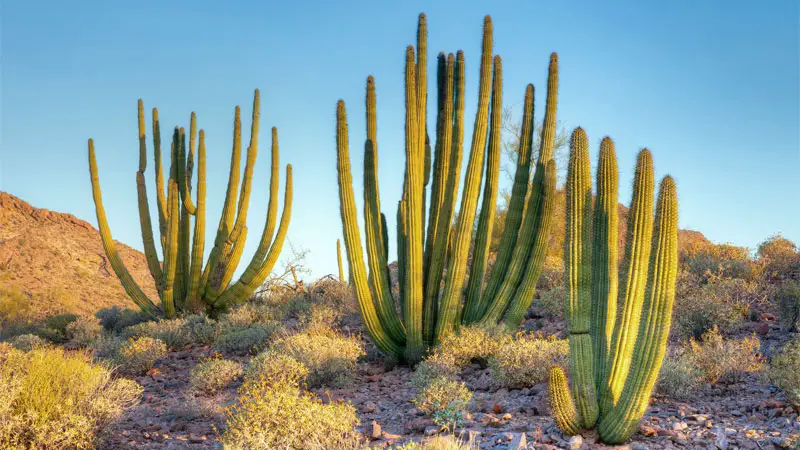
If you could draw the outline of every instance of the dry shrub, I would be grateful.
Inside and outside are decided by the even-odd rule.
[[[159,340],[148,337],[140,337],[138,338],[131,338],[122,344],[119,349],[115,361],[119,366],[119,370],[123,373],[130,375],[140,375],[144,374],[152,368],[157,360],[163,359],[167,357],[167,347],[165,343]]]
[[[566,291],[565,286],[561,285],[540,293],[540,298],[535,300],[535,304],[542,308],[544,313],[550,316],[562,319],[564,318],[564,311],[566,295]]]
[[[500,384],[506,387],[515,388],[530,387],[546,381],[549,370],[552,366],[557,365],[566,369],[568,365],[567,355],[569,350],[569,345],[566,339],[557,339],[553,336],[543,338],[539,336],[518,334],[515,339],[504,339],[496,352],[489,362],[493,372],[494,379]]]
[[[89,317],[83,316],[66,326],[66,334],[69,341],[69,346],[77,348],[85,348],[89,347],[98,339],[102,336],[103,328],[95,317]]]
[[[698,341],[694,339],[690,339],[687,355],[688,359],[701,373],[701,379],[713,384],[719,381],[737,381],[746,373],[758,372],[762,369],[764,360],[760,353],[760,340],[754,336],[741,339],[725,339],[715,327],[702,335],[702,340]]]
[[[146,322],[125,328],[120,333],[123,338],[142,337],[147,337],[159,340],[165,343],[169,349],[174,351],[181,350],[192,342],[192,337],[191,330],[187,324],[187,319],[177,318],[175,319]]]
[[[241,386],[238,403],[226,410],[226,428],[220,439],[225,449],[235,450],[256,449],[318,450],[327,449],[333,450],[358,448],[359,442],[358,432],[353,428],[359,423],[355,408],[351,404],[335,402],[324,404],[313,394],[301,391],[298,387],[283,383],[272,385],[265,381]]]
[[[751,280],[757,279],[763,271],[763,266],[754,262],[750,255],[750,250],[745,247],[740,247],[729,244],[715,244],[708,242],[693,242],[682,249],[680,256],[681,267],[699,277],[706,279],[714,275]]]
[[[423,388],[436,378],[443,377],[451,379],[455,378],[458,373],[472,363],[475,362],[485,366],[490,358],[497,350],[504,335],[500,328],[486,329],[476,326],[461,327],[458,332],[446,334],[441,341],[416,368],[412,383],[419,388]]]
[[[453,380],[443,377],[435,378],[424,387],[417,390],[417,394],[413,400],[414,404],[423,412],[432,416],[435,423],[441,426],[453,429],[461,424],[473,395],[463,382]]]
[[[29,334],[25,334],[17,336],[10,340],[11,346],[16,349],[22,351],[29,351],[34,349],[38,347],[46,345],[46,342],[37,335]]]
[[[791,241],[778,234],[770,237],[760,244],[757,251],[758,258],[763,261],[765,269],[765,274],[768,279],[777,280],[792,279],[790,278],[800,279],[800,249]]]
[[[304,365],[292,357],[288,355],[271,351],[265,351],[250,360],[245,371],[245,383],[265,383],[270,385],[285,384],[300,387],[304,387],[310,370]]]
[[[309,386],[314,387],[325,385],[335,387],[341,387],[349,383],[355,375],[357,359],[365,354],[361,344],[356,338],[346,336],[330,328],[318,326],[299,331],[294,334],[284,336],[276,340],[271,347],[271,351],[288,355],[300,362],[309,369],[308,382]]]
[[[209,359],[196,365],[191,369],[189,382],[192,388],[199,392],[207,394],[212,394],[224,388],[236,380],[242,375],[243,371],[242,365],[238,362],[222,359]]]
[[[108,331],[119,332],[123,329],[141,323],[146,322],[151,320],[149,316],[140,310],[136,310],[127,308],[120,308],[118,305],[98,310],[94,315],[100,320],[100,324]]]
[[[800,340],[794,340],[789,342],[772,358],[768,373],[769,379],[779,388],[786,392],[795,404],[800,404]]]
[[[678,349],[679,350],[669,352],[665,357],[658,378],[655,389],[658,394],[677,400],[690,400],[701,388],[700,378],[703,372],[695,366],[690,359],[686,356],[685,351]]]
[[[257,353],[267,346],[272,338],[283,329],[282,323],[275,321],[256,323],[247,328],[236,328],[222,334],[217,338],[214,344],[214,348],[221,353],[240,355]]]
[[[98,434],[102,428],[120,416],[126,408],[135,404],[142,392],[142,388],[134,382],[126,379],[113,379],[110,370],[103,365],[93,364],[90,355],[84,352],[66,352],[62,349],[41,347],[26,353],[7,349],[0,351],[0,448],[29,448],[44,449],[95,448]]]
[[[784,327],[791,332],[797,331],[800,320],[800,282],[788,281],[781,286],[775,296],[775,300],[779,309],[781,321]]]

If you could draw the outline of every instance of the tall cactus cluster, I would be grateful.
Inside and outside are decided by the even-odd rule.
[[[525,92],[522,137],[506,224],[492,272],[487,278],[487,262],[496,206],[501,151],[502,59],[492,53],[492,19],[486,15],[484,23],[477,110],[459,211],[456,216],[464,138],[465,64],[463,52],[438,55],[435,141],[431,141],[427,127],[427,36],[426,15],[419,15],[417,45],[406,48],[405,89],[405,174],[402,195],[397,208],[397,228],[399,299],[392,296],[388,266],[389,232],[380,203],[377,172],[378,155],[375,80],[368,76],[366,87],[366,110],[367,128],[364,158],[364,217],[368,273],[364,261],[351,175],[346,111],[343,100],[337,104],[337,144],[339,193],[345,245],[357,300],[367,331],[381,351],[396,358],[413,363],[419,360],[427,348],[461,324],[503,325],[516,329],[533,297],[543,264],[550,231],[557,169],[551,155],[555,133],[558,73],[557,54],[551,54],[542,142],[532,181],[534,88],[529,84]],[[477,209],[483,183],[481,213]]]
[[[566,191],[565,273],[568,291],[565,308],[569,329],[571,391],[564,373],[558,366],[551,369],[549,390],[551,407],[556,424],[566,433],[575,434],[582,428],[597,427],[602,440],[607,443],[619,443],[627,440],[636,430],[645,411],[663,359],[670,327],[677,271],[678,245],[678,207],[675,183],[670,176],[662,178],[653,219],[654,175],[651,152],[645,148],[639,153],[628,220],[625,254],[622,263],[622,279],[618,279],[618,214],[617,210],[618,172],[614,143],[608,136],[601,141],[597,173],[597,193],[593,204],[593,198],[587,136],[580,127],[572,133]]]
[[[184,311],[221,311],[233,304],[245,301],[270,273],[282,249],[290,220],[292,204],[292,165],[286,166],[286,183],[282,216],[275,234],[278,212],[279,156],[277,129],[272,128],[272,152],[270,189],[267,218],[256,252],[239,278],[234,283],[233,276],[242,256],[248,229],[246,223],[253,174],[258,148],[260,105],[259,90],[254,95],[250,141],[247,149],[244,173],[241,175],[241,123],[239,106],[235,110],[233,146],[227,192],[213,247],[204,264],[206,209],[206,160],[205,133],[201,129],[197,140],[196,113],[191,114],[188,145],[185,128],[174,127],[171,145],[169,177],[165,191],[161,157],[161,135],[157,108],[152,110],[152,124],[158,225],[162,254],[160,259],[153,234],[145,180],[147,153],[144,106],[142,100],[138,103],[139,168],[136,174],[140,223],[147,263],[160,299],[160,305],[155,304],[143,291],[132,277],[120,258],[111,235],[103,205],[93,140],[88,141],[90,174],[97,217],[104,249],[114,271],[128,295],[146,313],[153,317],[171,318]],[[192,199],[192,181],[195,158],[197,162],[197,181],[195,199]]]

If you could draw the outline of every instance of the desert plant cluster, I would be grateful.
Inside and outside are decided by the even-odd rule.
[[[226,196],[210,257],[205,262],[206,168],[205,135],[192,112],[188,130],[175,126],[171,139],[168,178],[164,179],[158,110],[151,111],[157,219],[151,220],[145,179],[148,140],[143,102],[138,102],[139,164],[137,175],[138,209],[147,266],[159,297],[155,301],[136,283],[117,252],[105,214],[93,141],[88,144],[90,176],[102,244],[111,269],[131,299],[131,308],[113,306],[85,316],[66,312],[28,321],[22,293],[0,290],[0,449],[147,448],[328,449],[602,448],[623,443],[635,448],[787,448],[800,445],[800,248],[780,235],[768,237],[755,250],[699,239],[684,241],[678,226],[678,183],[668,175],[655,182],[654,155],[648,148],[638,152],[627,218],[620,218],[618,152],[611,137],[603,137],[593,172],[586,129],[570,132],[566,184],[559,189],[555,156],[559,57],[553,52],[548,63],[543,126],[534,126],[534,88],[527,85],[512,189],[505,207],[497,209],[503,104],[502,59],[493,52],[493,20],[484,18],[475,118],[468,152],[464,152],[465,53],[439,53],[436,62],[435,130],[428,130],[428,30],[425,14],[419,16],[416,46],[405,49],[405,176],[392,240],[379,198],[376,79],[367,77],[362,218],[356,206],[345,101],[336,103],[336,168],[343,240],[337,242],[338,273],[304,284],[291,265],[289,285],[272,276],[285,240],[292,209],[292,167],[287,165],[282,215],[278,214],[279,164],[277,130],[273,127],[267,216],[256,252],[237,279],[234,275],[243,255],[259,132],[260,94],[255,92],[249,143],[243,169],[241,109],[234,112],[234,138]],[[397,247],[397,262],[389,261],[390,241]]]

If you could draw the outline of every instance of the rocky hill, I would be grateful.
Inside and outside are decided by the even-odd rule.
[[[0,303],[5,302],[4,308],[23,308],[34,318],[64,312],[70,312],[78,314],[90,314],[101,308],[116,305],[129,307],[133,306],[112,270],[103,250],[98,229],[72,215],[36,208],[16,197],[0,191]],[[152,299],[157,297],[143,254],[119,242],[117,247],[122,258],[132,275]]]

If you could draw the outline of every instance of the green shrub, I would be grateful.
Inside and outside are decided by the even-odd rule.
[[[273,308],[267,305],[259,304],[249,302],[241,305],[231,310],[219,318],[219,323],[220,327],[223,332],[239,329],[243,329],[259,323],[271,323],[277,319]]]
[[[25,334],[14,337],[10,342],[10,343],[15,349],[23,351],[29,351],[41,346],[45,345],[45,341],[36,335],[29,334]]]
[[[250,360],[244,374],[245,383],[265,383],[269,385],[286,384],[299,387],[304,387],[309,373],[309,369],[299,361],[288,355],[268,350],[259,354]]]
[[[197,391],[208,394],[215,393],[233,382],[242,375],[243,369],[241,364],[233,361],[222,359],[211,359],[202,362],[193,367],[190,372],[190,385]]]
[[[563,319],[564,317],[564,308],[566,296],[566,290],[562,284],[561,286],[556,286],[549,290],[540,293],[540,298],[535,300],[535,304],[541,308],[545,314],[556,318]]]
[[[767,285],[741,279],[711,276],[707,283],[700,286],[696,289],[691,290],[684,296],[676,298],[676,304],[673,310],[673,333],[680,338],[698,338],[704,333],[715,326],[724,334],[730,334],[746,319],[751,318],[753,306],[766,304],[773,288]]]
[[[264,382],[244,385],[240,390],[240,397],[237,404],[227,410],[226,428],[219,439],[225,449],[234,450],[256,449],[317,450],[329,449],[333,450],[358,448],[358,434],[354,428],[359,423],[355,408],[348,403],[336,403],[324,404],[313,394],[301,391],[298,387],[285,384],[272,385]]]
[[[766,276],[771,279],[778,280],[796,277],[800,272],[800,249],[791,241],[778,234],[767,239],[759,245],[757,252],[758,258],[764,262]]]
[[[167,357],[167,345],[162,341],[148,337],[139,337],[137,338],[131,338],[122,344],[119,349],[117,361],[120,371],[126,374],[133,375],[140,375],[144,374],[152,368],[157,360],[163,359]]]
[[[449,333],[442,337],[441,341],[416,368],[412,381],[413,385],[419,389],[423,389],[434,380],[441,377],[455,379],[460,371],[464,369],[472,363],[477,363],[483,366],[487,365],[490,358],[497,350],[507,336],[500,328],[486,329],[476,326],[461,327],[457,333]]]
[[[433,380],[424,388],[418,390],[413,402],[423,412],[432,416],[437,425],[453,429],[461,424],[464,416],[472,399],[472,392],[461,382],[440,377]]]
[[[103,332],[103,328],[95,317],[87,317],[83,316],[66,326],[66,335],[69,340],[70,346],[74,347],[83,348],[90,347],[96,340],[100,338]]]
[[[729,244],[715,244],[708,242],[695,242],[682,249],[680,256],[681,266],[695,275],[704,279],[714,276],[720,276],[752,280],[757,279],[763,270],[762,266],[756,265],[750,255],[750,250],[745,247],[740,247]]]
[[[792,340],[785,345],[772,359],[768,372],[768,376],[773,384],[787,393],[794,404],[800,405],[800,340]]]
[[[127,341],[120,337],[112,334],[106,334],[101,336],[92,343],[91,348],[96,357],[107,359],[111,361],[116,361],[119,356],[119,351],[122,345]]]
[[[557,365],[567,369],[569,345],[566,339],[544,338],[527,335],[522,335],[515,339],[507,339],[502,342],[497,351],[490,361],[494,379],[501,385],[512,388],[530,387],[546,381],[549,370],[552,366]]]
[[[754,336],[741,339],[742,340],[724,338],[716,327],[702,335],[702,340],[698,341],[694,339],[690,340],[687,356],[692,365],[699,369],[703,380],[714,384],[721,380],[730,381],[738,380],[746,373],[757,372],[761,370],[764,361],[759,352],[760,342],[758,338]]]
[[[689,400],[700,390],[700,378],[703,374],[682,351],[676,351],[665,356],[659,375],[655,389],[658,394],[663,395],[676,400]]]
[[[265,323],[258,323],[248,328],[231,330],[220,335],[214,344],[214,348],[221,353],[241,355],[244,354],[254,354],[266,347],[273,336],[282,329],[282,325],[278,322],[273,321]]]
[[[93,364],[89,355],[84,352],[68,352],[52,347],[41,347],[26,353],[13,350],[0,352],[0,448],[9,449],[81,449],[96,448],[98,432],[106,425],[118,418],[126,408],[135,404],[142,392],[142,388],[134,382],[126,379],[113,379],[110,370],[103,365]]]
[[[108,331],[118,332],[125,328],[133,326],[141,323],[151,321],[150,317],[140,310],[136,310],[125,308],[121,308],[118,306],[112,306],[112,307],[100,309],[94,315],[100,320],[100,324]]]
[[[68,338],[66,329],[69,324],[77,320],[78,316],[74,314],[60,314],[44,319],[39,325],[36,334],[55,343],[64,343],[68,341]]]
[[[186,326],[188,327],[193,343],[203,345],[212,345],[222,332],[220,323],[203,315],[191,315],[186,317]]]
[[[271,347],[272,351],[289,355],[304,365],[309,369],[308,382],[309,386],[314,387],[324,385],[336,387],[341,387],[349,383],[355,375],[357,359],[364,355],[364,350],[357,339],[350,337],[346,337],[332,329],[320,326],[303,330],[295,334],[283,336],[275,341]]]
[[[792,281],[783,284],[779,289],[775,296],[775,300],[777,304],[783,326],[791,332],[798,331],[798,322],[800,322],[800,283]]]
[[[28,326],[32,321],[31,317],[32,313],[31,300],[27,295],[17,288],[10,288],[0,287],[0,336],[5,336],[5,331],[13,332],[18,328],[23,328]]]
[[[186,319],[177,318],[177,319],[154,321],[141,323],[124,329],[120,333],[123,338],[140,337],[148,337],[159,340],[165,343],[169,349],[175,351],[184,349],[188,345],[192,343],[192,337],[191,330],[187,323]]]

